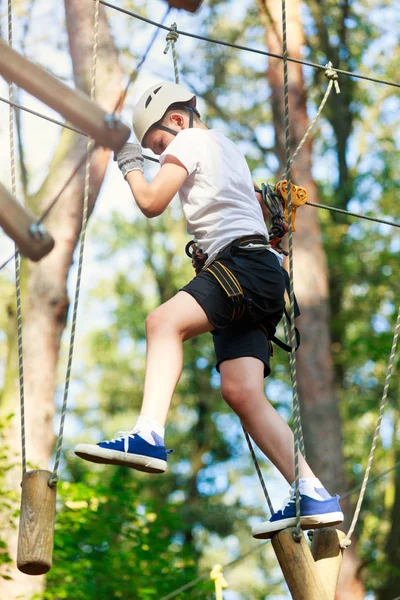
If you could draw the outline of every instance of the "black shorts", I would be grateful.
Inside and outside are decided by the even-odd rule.
[[[269,376],[270,345],[268,337],[273,335],[284,311],[285,281],[283,271],[275,254],[266,248],[244,248],[245,238],[241,238],[232,243],[215,258],[224,265],[235,275],[242,287],[245,297],[245,310],[241,318],[233,321],[234,305],[222,287],[211,273],[203,270],[191,281],[181,289],[193,296],[203,309],[215,329],[212,333],[217,362],[217,371],[222,361],[247,356],[256,357],[264,363],[264,376]],[[267,241],[260,239],[259,243],[267,243]]]

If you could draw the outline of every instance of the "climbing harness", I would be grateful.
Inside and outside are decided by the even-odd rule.
[[[233,304],[233,310],[231,320],[232,322],[238,320],[243,317],[246,309],[250,304],[255,305],[254,301],[247,298],[240,283],[234,273],[221,261],[217,258],[206,267],[204,267],[208,257],[201,249],[194,240],[186,243],[185,252],[191,260],[197,276],[203,270],[213,275]],[[252,236],[244,236],[234,241],[233,244],[250,252],[262,248],[268,249],[271,245],[265,242],[264,236],[260,235],[254,235]],[[291,346],[276,337],[274,332],[269,331],[261,322],[260,326],[266,335],[269,341],[274,343],[287,352],[291,352]],[[285,281],[285,288],[289,295],[289,276],[285,269],[281,268]],[[300,345],[300,332],[295,327],[295,336],[296,342],[295,351]],[[300,314],[300,312],[296,298],[294,298],[295,306],[294,314],[296,319]],[[286,319],[290,322],[290,317],[285,308],[284,311]],[[270,344],[271,355],[273,355],[273,349]]]

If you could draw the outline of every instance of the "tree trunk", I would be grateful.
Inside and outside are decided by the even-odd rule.
[[[22,272],[23,318],[23,349],[24,359],[26,430],[28,468],[49,468],[54,443],[53,422],[55,414],[55,402],[56,372],[61,338],[68,312],[67,278],[80,232],[82,219],[84,168],[71,182],[46,221],[46,225],[56,240],[55,250],[38,264],[24,262]],[[76,86],[88,93],[91,74],[94,3],[77,0],[67,0],[65,4],[69,41]],[[63,130],[46,179],[37,194],[28,200],[35,213],[41,212],[57,194],[85,152],[87,141],[85,137]],[[19,392],[16,342],[15,303],[12,299],[7,308],[9,320],[8,330],[9,356],[6,368],[6,383],[0,408],[2,417],[15,413],[3,433],[2,444],[8,446],[8,460],[15,462],[14,456],[20,457],[19,409],[17,411]],[[107,110],[113,110],[121,91],[121,73],[117,59],[117,53],[102,9],[100,15],[97,79],[97,101]],[[9,581],[0,578],[0,598],[29,598],[43,589],[43,578],[34,578],[21,574],[15,567],[17,537],[15,529],[8,526],[6,542],[13,561],[7,574],[13,578]],[[102,183],[109,159],[109,151],[101,148],[94,152],[91,163],[90,184],[90,211],[93,208]],[[13,510],[19,503],[21,467],[17,465],[9,471],[7,478],[8,487],[14,490],[16,496]]]
[[[309,463],[331,493],[342,493],[346,488],[342,451],[341,426],[335,385],[329,326],[329,296],[327,266],[316,209],[305,206],[297,211],[294,239],[294,285],[301,312],[298,324],[301,334],[301,346],[297,354],[298,384],[307,457]],[[289,62],[289,102],[291,153],[295,150],[309,124],[306,105],[307,97],[301,65]],[[280,173],[284,170],[285,162],[283,70],[283,60],[269,58],[267,74],[271,89],[271,101],[275,130],[276,154],[280,162]],[[364,598],[364,588],[358,576],[359,562],[353,545],[346,551],[337,596],[338,600],[355,600]],[[282,26],[281,3],[270,0],[257,0],[263,17],[267,18],[266,37],[269,51],[282,55]],[[291,173],[293,182],[306,188],[310,202],[319,202],[318,191],[311,174],[312,141],[309,137],[292,167]],[[300,18],[300,0],[287,0],[286,5],[288,36],[288,52],[291,57],[301,58],[301,48],[304,44],[304,35]],[[345,502],[343,507],[348,521],[350,517],[350,507]]]

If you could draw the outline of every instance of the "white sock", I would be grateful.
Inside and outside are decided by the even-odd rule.
[[[149,443],[156,446],[156,442],[163,442],[165,433],[165,428],[159,423],[155,420],[143,416],[139,416],[136,424],[133,431],[138,434]],[[153,434],[156,434],[156,438]]]
[[[329,499],[331,496],[325,489],[323,485],[318,478],[300,478],[299,483],[299,489],[301,495],[305,495],[319,501]],[[295,482],[293,482],[292,486],[295,490]]]

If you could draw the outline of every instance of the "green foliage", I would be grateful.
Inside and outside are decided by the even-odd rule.
[[[54,549],[55,563],[48,577],[48,589],[43,598],[70,598],[76,600],[104,597],[116,599],[149,600],[159,598],[196,576],[197,560],[196,552],[192,546],[183,544],[176,532],[181,528],[181,517],[176,506],[169,503],[160,506],[160,502],[143,492],[147,484],[144,479],[125,469],[99,469],[85,472],[78,482],[65,482],[58,486],[58,511]]]

